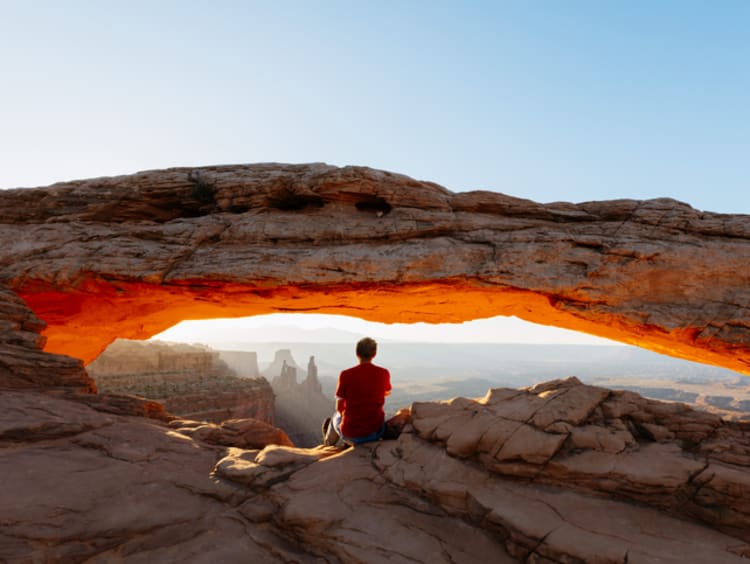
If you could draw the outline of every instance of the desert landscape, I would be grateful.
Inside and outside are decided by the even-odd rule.
[[[157,401],[100,390],[88,370],[114,337],[146,339],[180,319],[294,310],[341,312],[373,319],[467,319],[492,312],[571,327],[748,374],[748,310],[748,216],[709,214],[669,200],[544,205],[490,193],[453,194],[437,185],[367,168],[267,164],[185,170],[175,169],[0,193],[0,232],[8,243],[0,250],[1,468],[6,487],[1,508],[0,558],[7,561],[92,562],[392,561],[513,562],[741,562],[750,556],[750,426],[676,402],[663,402],[562,376],[529,386],[492,388],[481,397],[413,402],[390,422],[399,437],[349,448],[295,446],[289,435],[260,419],[193,420],[174,414]],[[152,371],[233,370],[217,353],[202,347],[183,347],[179,354],[147,353],[141,367]],[[277,388],[324,390],[313,358],[301,382],[291,351],[280,351]],[[191,377],[161,377],[162,386],[184,392]],[[251,360],[243,381],[264,387]],[[115,363],[103,357],[100,371],[116,373]],[[226,409],[213,403],[188,413]],[[246,351],[233,360],[259,358]]]
[[[189,419],[219,423],[228,419],[253,418],[270,424],[274,423],[274,396],[268,382],[261,378],[240,378],[220,357],[220,353],[207,347],[184,344],[121,340],[115,341],[93,362],[88,365],[87,370],[100,392],[106,393],[135,395],[162,403],[169,413]]]
[[[281,428],[297,446],[312,447],[320,444],[320,423],[334,411],[334,396],[338,373],[352,363],[352,345],[358,335],[338,332],[336,339],[348,338],[348,342],[228,342],[223,345],[244,350],[222,350],[203,345],[150,341],[117,340],[86,368],[100,392],[135,395],[162,403],[169,413],[188,419],[218,423],[231,419],[251,417]],[[621,391],[634,391],[646,398],[677,402],[733,420],[750,420],[750,379],[739,373],[698,363],[681,360],[631,347],[605,346],[524,345],[385,342],[378,358],[391,369],[395,388],[385,402],[388,417],[416,402],[448,400],[458,397],[478,398],[497,387],[528,388],[560,375],[573,376],[586,383]],[[309,358],[306,370],[297,363],[294,354]],[[295,327],[287,327],[290,338],[295,339]]]
[[[738,564],[750,562],[750,65],[750,2],[527,0],[321,0],[110,1],[0,0],[0,541],[0,564]]]

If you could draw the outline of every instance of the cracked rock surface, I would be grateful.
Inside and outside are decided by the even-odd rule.
[[[235,486],[211,476],[219,453],[217,448],[172,430],[166,423],[157,420],[101,413],[81,403],[32,392],[8,392],[0,394],[0,473],[4,490],[0,499],[0,562],[9,562],[238,562],[275,560],[278,553],[291,562],[306,553],[290,545],[271,528],[251,524],[237,509],[250,496]]]
[[[304,449],[282,444],[259,444],[270,437],[267,426],[235,420],[226,431],[181,420],[170,421],[108,412],[65,396],[29,391],[6,391],[0,395],[0,473],[4,482],[0,503],[0,562],[43,562],[380,562],[719,563],[744,562],[750,555],[750,434],[747,426],[697,414],[685,406],[647,400],[635,394],[590,387],[568,378],[523,390],[494,389],[485,398],[414,404],[400,438],[347,448],[323,447]]]
[[[144,339],[186,318],[226,317],[283,311],[306,311],[346,314],[384,322],[457,322],[496,315],[515,315],[526,320],[578,330],[750,374],[750,216],[704,212],[670,199],[541,204],[494,192],[451,192],[433,183],[366,167],[270,163],[157,170],[123,176],[59,183],[46,188],[1,191],[0,200],[0,281],[24,298],[47,324],[48,349],[91,361],[116,337]]]
[[[0,282],[0,388],[37,389],[61,389],[86,393],[96,389],[94,381],[88,376],[80,360],[63,355],[46,353],[42,351],[47,339],[40,334],[45,325],[17,295]]]
[[[568,327],[750,372],[750,228],[747,217],[704,213],[670,200],[538,204],[495,193],[452,193],[436,185],[368,168],[270,164],[159,171],[61,184],[41,190],[0,191],[0,391],[0,562],[328,562],[733,563],[750,559],[750,427],[686,407],[583,384],[574,379],[551,381],[524,390],[494,389],[483,398],[416,404],[400,415],[401,437],[344,450],[331,448],[297,449],[276,429],[244,419],[210,426],[173,418],[159,404],[129,396],[97,394],[79,359],[93,359],[114,336],[145,338],[182,319],[286,311],[336,312],[382,321],[455,321],[501,313]]]

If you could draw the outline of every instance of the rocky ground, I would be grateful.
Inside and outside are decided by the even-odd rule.
[[[571,379],[547,383],[527,390],[495,389],[483,399],[414,404],[399,438],[351,448],[295,448],[275,428],[252,420],[238,420],[221,426],[178,420],[167,421],[100,411],[105,402],[82,402],[32,390],[0,393],[0,474],[4,477],[0,507],[0,561],[15,562],[461,562],[744,562],[750,555],[750,428],[681,406],[644,399],[635,394],[588,386]]]

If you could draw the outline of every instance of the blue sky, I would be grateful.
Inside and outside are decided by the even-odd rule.
[[[672,197],[704,210],[750,214],[750,2],[744,1],[462,1],[170,1],[68,1],[0,0],[0,188],[45,185],[59,180],[126,173],[169,166],[270,161],[367,165],[437,182],[453,190],[489,189],[539,201]]]

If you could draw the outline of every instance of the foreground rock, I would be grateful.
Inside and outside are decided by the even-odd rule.
[[[218,424],[180,419],[170,420],[170,427],[183,434],[213,445],[232,446],[254,449],[261,448],[269,444],[273,444],[293,447],[293,443],[284,431],[260,420],[252,419],[237,419],[227,420]]]
[[[58,184],[45,189],[1,191],[0,201],[0,281],[19,293],[48,325],[49,351],[69,353],[89,363],[116,337],[146,338],[184,319],[239,316],[284,311],[339,313],[388,322],[455,322],[495,315],[514,315],[527,320],[574,329],[750,373],[750,225],[748,216],[712,214],[669,199],[540,204],[490,192],[452,193],[432,183],[361,167],[338,168],[321,164],[300,165],[260,164],[254,165],[172,169]]]
[[[0,283],[0,389],[61,389],[84,393],[96,391],[95,382],[87,375],[81,360],[62,355],[46,353],[42,350],[47,340],[40,333],[46,325],[30,309],[27,305],[7,287]]]
[[[284,553],[285,540],[269,530],[248,530],[247,523],[234,506],[247,497],[233,487],[210,477],[218,452],[153,420],[102,414],[83,405],[35,393],[8,392],[0,395],[0,453],[0,472],[3,477],[3,493],[0,504],[0,561],[5,562],[178,562],[240,562],[266,560],[276,552]]]
[[[484,399],[414,404],[399,438],[343,450],[327,446],[301,450],[284,443],[283,437],[261,422],[235,421],[220,426],[180,420],[164,421],[119,415],[48,393],[10,391],[0,394],[0,474],[4,478],[0,507],[0,561],[130,562],[399,562],[720,563],[745,562],[750,553],[749,428],[692,412],[689,408],[584,385],[573,379],[543,384],[528,390],[492,390]]]

